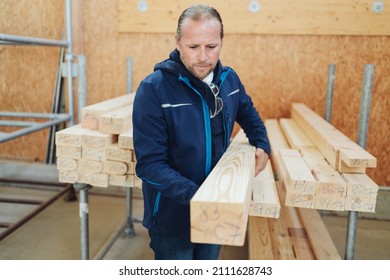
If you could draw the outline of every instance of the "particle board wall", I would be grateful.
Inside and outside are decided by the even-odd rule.
[[[374,64],[375,68],[372,101],[367,146],[367,150],[378,158],[378,167],[368,172],[378,185],[388,185],[387,172],[390,168],[390,148],[388,139],[390,139],[390,102],[389,98],[390,86],[390,36],[294,35],[257,35],[227,34],[223,43],[222,62],[233,67],[239,74],[263,119],[289,117],[291,102],[301,102],[306,104],[320,115],[324,115],[328,70],[328,64],[336,64],[336,72],[332,120],[332,124],[352,139],[356,139],[358,128],[358,120],[364,64]],[[173,29],[171,34],[136,33],[127,33],[119,32],[118,21],[118,1],[81,1],[82,19],[74,28],[83,35],[76,38],[77,52],[87,56],[87,104],[92,104],[121,95],[126,93],[126,57],[133,57],[133,71],[134,90],[141,80],[152,71],[155,63],[165,59],[175,46]],[[15,142],[18,147],[7,144],[7,149],[3,149],[5,144],[1,144],[1,157],[30,158],[44,159],[44,149],[39,151],[30,150],[24,143]],[[53,18],[63,17],[62,1],[55,1],[60,9],[53,11]],[[48,91],[46,103],[51,104],[52,91]],[[40,145],[45,146],[47,139],[41,136]],[[47,78],[47,84],[54,85],[54,78]],[[19,85],[27,92],[29,83]],[[3,60],[4,47],[0,47],[0,56]],[[5,93],[3,83],[1,89],[1,99]],[[30,8],[39,11],[39,5]],[[37,112],[41,108],[33,107]],[[57,56],[53,60],[55,65]],[[6,59],[20,59],[14,57]]]
[[[46,113],[51,113],[54,86],[60,47],[0,45],[0,111]],[[36,0],[32,1],[26,0],[1,0],[0,5],[0,33],[50,39],[60,39],[64,20],[64,0]],[[48,130],[44,130],[0,144],[0,157],[5,158],[14,158],[32,161],[42,161],[45,157]],[[1,126],[0,131],[9,131],[13,128]],[[32,121],[39,121],[36,119],[28,119]]]

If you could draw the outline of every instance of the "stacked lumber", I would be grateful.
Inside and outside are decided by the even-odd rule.
[[[281,175],[286,191],[285,205],[289,206],[318,209],[322,210],[375,212],[375,208],[378,189],[378,185],[365,174],[366,168],[376,167],[376,159],[361,147],[354,143],[339,131],[303,104],[293,103],[292,108],[292,119],[282,118],[278,120],[268,120],[268,132],[271,136],[271,148],[274,144],[272,161]],[[284,140],[280,140],[283,136]]]
[[[293,103],[292,105],[291,116],[303,130],[311,141],[319,150],[332,167],[337,171],[344,172],[365,173],[365,168],[372,168],[376,167],[377,161],[375,157],[370,154],[357,144],[350,139],[324,119],[317,114],[305,105],[301,103]]]
[[[331,259],[340,260],[341,258],[326,227],[317,211],[318,210],[301,207],[292,207],[283,204],[280,210],[280,217],[277,219],[271,219],[263,217],[249,217],[249,234],[248,239],[249,259],[254,260],[314,260]],[[271,163],[276,171],[276,179],[277,192],[282,202],[286,201],[287,193],[283,178],[289,172],[284,168],[285,164],[282,160],[281,153],[277,152],[282,149],[286,157],[294,157],[297,152],[290,148],[277,119],[270,119],[265,121],[272,151],[271,158]],[[296,180],[300,177],[291,175],[289,180]],[[293,163],[300,162],[300,160],[293,159]]]
[[[97,187],[121,186],[126,187],[141,187],[140,181],[135,174],[135,163],[136,161],[133,146],[132,129],[132,106],[135,94],[121,96],[98,103],[84,107],[82,110],[82,123],[61,130],[56,133],[56,145],[57,167],[59,171],[59,181],[67,183],[85,183]]]

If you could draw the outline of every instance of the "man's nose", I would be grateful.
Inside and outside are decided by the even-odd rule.
[[[203,62],[207,61],[208,57],[207,53],[206,48],[200,48],[199,59],[199,60]]]

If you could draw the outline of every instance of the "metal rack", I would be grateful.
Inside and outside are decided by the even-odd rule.
[[[67,68],[66,75],[68,77],[67,81],[68,95],[68,104],[69,112],[64,114],[59,113],[55,114],[51,113],[39,113],[17,112],[0,112],[0,117],[11,118],[23,118],[28,117],[48,120],[44,122],[40,122],[5,120],[0,121],[0,126],[4,126],[19,127],[19,129],[9,133],[0,133],[0,143],[8,141],[24,135],[57,125],[62,123],[69,122],[69,126],[74,124],[73,84],[73,69],[72,64],[74,57],[72,50],[72,28],[71,5],[71,0],[65,0],[66,22],[66,40],[55,40],[22,36],[16,35],[0,34],[0,44],[9,45],[43,46],[53,46],[66,48],[65,60]]]
[[[92,187],[91,185],[78,182],[74,184],[74,189],[78,190],[80,194],[79,208],[80,222],[80,240],[81,260],[90,260],[89,239],[89,191]],[[141,218],[133,217],[132,200],[132,187],[126,187],[126,218],[122,226],[114,233],[112,238],[105,244],[94,258],[95,259],[103,259],[107,253],[112,247],[116,241],[121,236],[131,238],[136,235],[134,228],[134,222],[141,222]],[[127,94],[131,93],[133,89],[133,61],[130,56],[127,61]]]
[[[49,139],[48,152],[46,163],[54,163],[55,158],[54,143],[53,139],[56,125],[68,122],[68,126],[74,126],[73,78],[78,76],[78,89],[79,121],[81,117],[82,108],[86,105],[86,61],[84,56],[79,55],[77,68],[73,63],[75,56],[72,50],[72,31],[71,0],[65,0],[66,22],[66,40],[55,40],[14,35],[0,34],[0,44],[9,45],[48,46],[53,46],[66,48],[66,53],[61,52],[59,70],[57,74],[57,81],[56,88],[59,87],[58,80],[62,77],[67,77],[68,101],[69,113],[38,113],[16,112],[0,112],[0,117],[19,118],[29,117],[48,120],[44,122],[33,122],[9,120],[0,120],[0,126],[5,126],[20,127],[22,128],[10,133],[0,133],[0,143],[5,142],[30,133],[47,128],[51,128],[51,135],[52,139]],[[78,190],[80,195],[79,202],[81,259],[89,259],[89,228],[88,191],[93,187],[83,183],[74,183],[72,190]],[[99,258],[103,258],[106,253],[120,235],[128,237],[135,236],[133,222],[139,220],[132,217],[132,190],[126,187],[126,205],[127,217],[124,224],[105,248]],[[130,93],[132,88],[132,59],[129,58],[127,66],[127,85],[128,93]],[[65,63],[61,64],[64,56]]]
[[[357,142],[358,145],[365,149],[366,147],[366,141],[368,129],[370,107],[372,92],[372,85],[374,70],[374,65],[370,64],[366,64],[364,67],[364,74],[362,86],[362,92],[360,105],[359,124]],[[346,242],[345,254],[344,259],[349,260],[354,259],[355,247],[357,230],[358,212],[354,211],[348,211],[348,218]],[[331,117],[333,96],[333,91],[336,67],[334,64],[330,64],[328,70],[328,80],[326,102],[325,119],[329,122],[331,121]]]

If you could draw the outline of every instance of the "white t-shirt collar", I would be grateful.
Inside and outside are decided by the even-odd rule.
[[[203,79],[203,83],[204,82],[209,85],[212,83],[213,78],[214,74],[212,70],[207,77],[206,75],[206,77]]]

